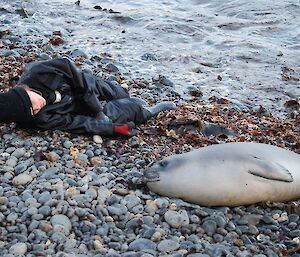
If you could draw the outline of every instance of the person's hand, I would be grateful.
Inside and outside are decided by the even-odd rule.
[[[137,130],[135,128],[135,124],[132,122],[127,123],[122,125],[114,125],[114,136],[119,137],[125,138],[129,138],[137,134]]]
[[[34,114],[35,116],[46,104],[46,100],[39,94],[31,90],[26,90],[27,93],[30,99],[32,106]]]

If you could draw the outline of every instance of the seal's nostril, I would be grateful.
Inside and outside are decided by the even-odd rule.
[[[143,175],[144,175],[143,177],[144,181],[150,182],[151,181],[157,181],[159,178],[159,174],[156,170],[152,169],[148,169],[144,171]]]

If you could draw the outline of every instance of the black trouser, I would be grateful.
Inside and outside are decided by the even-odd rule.
[[[103,107],[103,111],[105,115],[109,117],[112,121],[114,123],[124,123],[132,121],[133,122],[137,125],[140,124],[147,122],[152,116],[150,112],[148,110],[138,103],[137,103],[135,99],[127,98],[121,98],[123,99],[118,99],[110,101]]]

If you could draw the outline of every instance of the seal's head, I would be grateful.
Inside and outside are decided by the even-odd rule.
[[[170,189],[172,192],[178,183],[170,183],[170,177],[172,177],[178,172],[180,172],[180,168],[184,165],[185,161],[181,157],[181,155],[177,155],[169,157],[155,163],[150,167],[143,171],[143,182],[146,183],[150,190],[151,190],[160,194],[162,194],[167,193]]]
[[[156,182],[160,181],[160,172],[166,172],[167,167],[169,162],[165,159],[156,163],[152,166],[144,171],[143,176],[143,180],[145,183],[152,182]]]

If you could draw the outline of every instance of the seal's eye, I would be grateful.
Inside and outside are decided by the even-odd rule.
[[[164,160],[163,159],[160,163],[159,161],[159,165],[162,167],[166,167],[168,165],[168,161]]]

